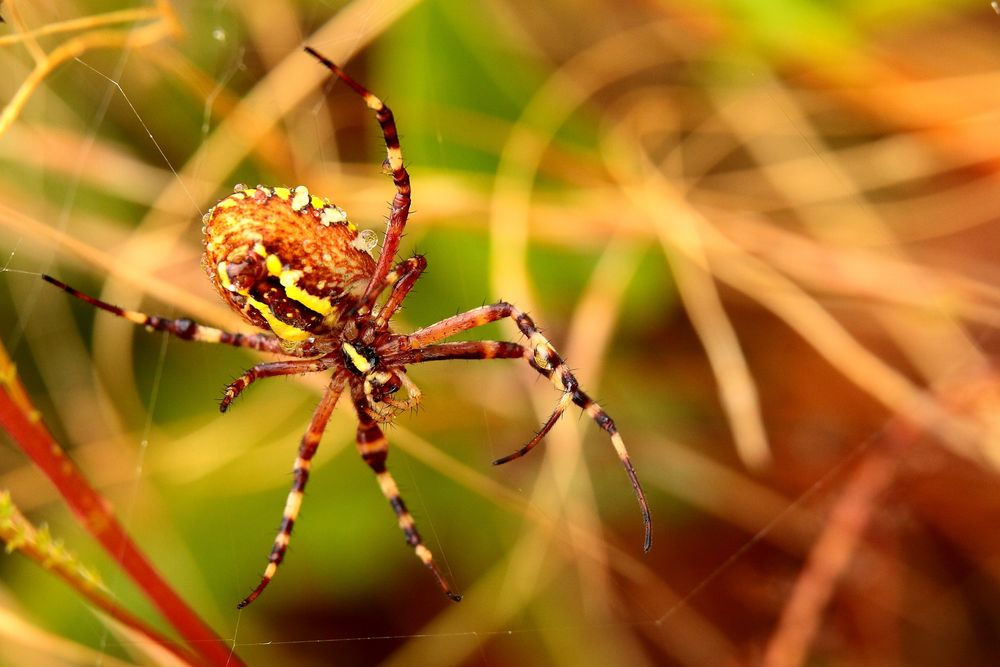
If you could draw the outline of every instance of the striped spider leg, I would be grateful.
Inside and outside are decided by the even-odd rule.
[[[385,363],[403,365],[437,360],[460,359],[524,358],[538,373],[548,378],[563,395],[551,414],[531,440],[518,450],[493,462],[499,465],[524,456],[546,435],[571,402],[580,407],[609,437],[629,479],[639,504],[644,525],[643,550],[648,552],[651,547],[651,523],[649,507],[622,438],[612,418],[589,396],[579,386],[578,381],[550,343],[540,332],[528,315],[507,302],[499,302],[459,314],[409,334],[394,337],[385,347]],[[457,333],[506,318],[513,319],[519,329],[528,339],[527,346],[509,342],[487,341],[433,344]]]
[[[315,410],[305,433],[302,437],[293,469],[293,483],[287,497],[278,534],[275,540],[268,558],[268,564],[259,583],[249,595],[237,604],[237,608],[242,609],[255,600],[270,582],[284,558],[295,522],[301,508],[312,459],[316,452],[333,410],[342,391],[347,377],[346,373],[342,371],[334,373],[319,403]]]
[[[361,303],[370,304],[381,291],[388,273],[398,250],[407,220],[411,202],[411,188],[409,175],[404,165],[397,128],[392,111],[377,97],[350,77],[337,65],[307,45],[304,50],[315,58],[360,96],[369,108],[375,111],[377,121],[382,131],[387,154],[384,164],[390,173],[397,191],[392,202],[387,228],[382,248],[373,273],[361,299]]]
[[[184,340],[222,344],[253,349],[258,351],[295,356],[295,353],[283,350],[277,337],[270,333],[257,333],[248,335],[240,333],[233,333],[199,324],[187,318],[170,319],[122,308],[105,302],[82,292],[51,276],[42,274],[43,279],[86,303],[143,327],[150,331],[160,331]]]
[[[403,531],[406,542],[413,548],[416,555],[432,573],[442,590],[452,601],[459,602],[463,596],[454,593],[452,588],[435,563],[431,551],[425,546],[395,482],[386,466],[388,451],[388,442],[375,417],[366,391],[357,383],[352,383],[352,395],[359,422],[357,430],[357,448],[362,458],[375,474],[382,492],[396,515],[399,528]]]

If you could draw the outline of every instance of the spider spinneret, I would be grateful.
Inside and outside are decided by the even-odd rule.
[[[385,164],[396,187],[382,249],[376,260],[370,235],[358,230],[341,208],[299,186],[292,188],[239,185],[204,216],[204,268],[223,300],[261,333],[247,335],[227,332],[183,319],[169,319],[120,308],[80,292],[48,275],[43,278],[87,303],[145,327],[184,339],[243,347],[291,358],[254,365],[228,386],[219,407],[223,413],[251,383],[263,378],[333,370],[331,379],[300,443],[281,523],[260,582],[238,606],[242,608],[258,597],[273,577],[285,555],[301,505],[311,463],[337,400],[346,387],[358,418],[356,445],[363,460],[372,469],[407,541],[450,599],[460,600],[433,561],[386,465],[388,442],[379,424],[391,421],[399,411],[417,406],[421,392],[405,373],[408,365],[448,359],[523,359],[562,392],[562,397],[536,435],[521,449],[494,462],[498,465],[520,457],[537,445],[571,403],[576,404],[609,435],[639,502],[645,528],[644,551],[651,547],[651,530],[648,506],[620,434],[610,416],[582,390],[569,368],[527,314],[504,301],[463,312],[408,334],[393,334],[388,323],[426,267],[426,258],[416,255],[393,265],[410,207],[410,178],[403,164],[395,121],[388,107],[326,58],[307,46],[305,50],[361,96],[374,113],[382,130],[387,152]],[[454,335],[501,319],[512,319],[528,344],[501,341],[439,342]],[[407,398],[393,398],[402,388]]]

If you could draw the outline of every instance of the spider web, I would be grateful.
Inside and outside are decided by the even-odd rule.
[[[671,21],[636,20],[610,32],[580,18],[577,41],[546,42],[544,28],[568,20],[557,12],[532,17],[517,5],[490,7],[496,28],[545,75],[494,76],[490,103],[466,104],[476,77],[456,92],[436,76],[446,46],[464,48],[475,70],[503,50],[462,14],[428,1],[404,15],[397,3],[355,2],[343,9],[344,23],[329,29],[327,6],[262,17],[222,2],[186,10],[183,46],[84,54],[55,71],[34,97],[49,110],[35,117],[29,108],[4,137],[9,155],[42,140],[62,164],[22,158],[22,172],[43,174],[21,190],[45,193],[50,171],[59,175],[56,196],[25,198],[24,214],[37,224],[25,233],[5,206],[3,272],[11,295],[2,332],[83,465],[157,563],[247,662],[434,664],[662,663],[719,664],[764,651],[777,664],[775,644],[791,651],[809,641],[781,624],[783,614],[822,620],[833,584],[843,578],[842,606],[878,597],[850,557],[889,572],[916,566],[878,547],[877,501],[903,472],[883,455],[888,442],[916,468],[946,457],[948,470],[974,476],[962,459],[998,460],[981,430],[998,403],[985,356],[995,339],[996,300],[987,266],[959,273],[945,263],[913,260],[903,242],[929,242],[991,220],[973,205],[945,221],[930,215],[904,228],[884,224],[904,215],[871,191],[944,175],[985,158],[972,145],[945,163],[886,176],[862,169],[865,160],[921,148],[922,139],[880,129],[877,140],[863,141],[813,114],[813,95],[780,79],[763,60],[741,66],[752,83],[700,85],[691,63],[713,63],[714,54]],[[403,245],[429,254],[432,268],[401,315],[401,331],[502,296],[534,314],[589,390],[598,390],[625,436],[654,505],[654,551],[641,557],[637,514],[610,449],[590,422],[564,419],[540,452],[513,466],[489,470],[487,462],[514,449],[557,398],[525,368],[474,364],[414,370],[427,409],[390,429],[391,466],[431,548],[466,599],[447,606],[404,546],[369,473],[353,454],[350,410],[338,409],[323,440],[287,562],[261,600],[240,613],[230,607],[255,583],[274,535],[297,443],[324,379],[261,382],[224,418],[209,409],[226,381],[254,361],[240,351],[207,349],[144,334],[113,318],[88,314],[88,340],[71,336],[83,308],[43,289],[37,273],[62,271],[108,302],[238,328],[198,271],[197,218],[232,182],[293,178],[334,199],[363,226],[378,229],[391,188],[372,161],[379,144],[369,113],[348,92],[314,85],[326,76],[296,53],[303,25],[312,44],[338,60],[376,40],[383,45],[364,62],[385,80],[362,78],[395,108],[413,175],[417,210]],[[11,460],[3,481],[23,508],[44,515],[75,547],[87,538],[49,510],[54,499],[16,481],[22,461]],[[169,94],[197,100],[192,113],[165,114],[147,77],[165,75]],[[99,624],[77,639],[113,660],[122,641]],[[897,601],[876,605],[897,624],[927,629],[927,617]],[[941,198],[987,199],[988,185],[973,177],[940,189]],[[938,436],[944,448],[919,447],[904,422],[885,418],[886,409]],[[125,605],[147,609],[109,565],[109,584]],[[776,405],[784,400],[816,416],[804,426]],[[918,500],[897,505],[938,527]],[[420,43],[420,36],[445,32],[458,44]],[[40,577],[15,568],[11,588]],[[510,338],[513,327],[497,327],[482,336]],[[731,292],[757,304],[750,315]],[[509,118],[487,110],[514,104]],[[687,431],[688,444],[663,435]]]

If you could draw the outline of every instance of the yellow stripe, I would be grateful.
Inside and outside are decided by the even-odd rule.
[[[334,310],[332,303],[326,298],[318,297],[299,287],[297,283],[304,273],[300,270],[285,270],[280,259],[277,255],[271,254],[266,257],[265,263],[269,274],[278,277],[281,284],[285,289],[285,294],[290,298],[300,303],[311,310],[325,316],[330,315]]]
[[[390,167],[393,171],[397,171],[402,168],[402,154],[400,148],[388,148],[387,151]]]
[[[629,460],[628,454],[623,441],[619,433],[615,432],[611,437],[612,442],[618,456],[623,462]]]
[[[418,544],[415,548],[415,553],[425,565],[429,565],[433,559],[431,552],[422,544]]]
[[[381,489],[384,495],[389,498],[394,497],[399,497],[399,490],[393,479],[387,472],[377,474],[377,478]]]
[[[221,285],[228,291],[235,291],[228,275],[226,262],[220,262],[217,267],[217,273]]]
[[[283,513],[285,517],[293,519],[298,515],[301,507],[303,496],[302,492],[298,491],[292,491],[289,495],[286,501],[286,505]]]
[[[204,342],[217,343],[221,340],[223,332],[221,330],[209,327],[199,325],[198,327],[197,340]]]
[[[129,321],[139,325],[145,325],[148,320],[148,316],[142,313],[136,312],[137,311],[122,310],[122,316]]]
[[[281,283],[285,288],[285,292],[288,297],[300,303],[309,309],[324,316],[330,315],[334,310],[332,303],[327,299],[315,296],[311,294],[294,283],[286,283],[286,274],[299,272],[284,272],[280,279]]]
[[[295,342],[306,340],[310,336],[309,332],[303,330],[288,324],[276,318],[268,306],[248,295],[246,295],[247,302],[259,312],[266,321],[273,332],[279,337],[285,340]]]
[[[345,342],[342,347],[343,351],[346,353],[357,370],[362,373],[366,373],[370,370],[371,366],[367,359],[360,354],[353,345]]]
[[[386,439],[383,437],[376,441],[357,445],[358,447],[359,453],[363,455],[383,451],[385,448]]]

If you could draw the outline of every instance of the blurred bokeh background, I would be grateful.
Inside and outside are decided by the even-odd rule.
[[[986,0],[531,2],[527,1],[155,2],[6,0],[0,32],[0,336],[45,420],[173,585],[250,664],[527,665],[980,665],[1000,655],[1000,387],[996,373],[1000,225],[1000,18]],[[45,272],[115,304],[246,331],[214,293],[200,266],[200,215],[236,183],[305,184],[345,208],[359,226],[382,232],[392,186],[379,167],[385,151],[370,111],[300,50],[305,42],[323,52],[392,105],[413,181],[414,210],[401,253],[425,253],[431,265],[394,324],[402,332],[502,297],[529,311],[619,425],[653,507],[653,551],[642,554],[639,510],[607,437],[576,410],[528,457],[498,468],[489,463],[526,442],[559,396],[524,364],[502,361],[429,364],[409,373],[425,393],[421,409],[390,427],[390,465],[429,545],[466,600],[451,605],[407,548],[371,474],[354,451],[352,410],[339,405],[322,443],[288,559],[263,597],[241,613],[234,608],[262,572],[286,494],[297,444],[324,383],[320,377],[263,380],[222,417],[216,407],[224,385],[259,359],[249,352],[171,341],[94,310],[41,282]],[[41,665],[143,662],[68,587],[17,554],[0,558],[0,663]],[[159,623],[149,607],[74,521],[54,491],[6,436],[0,436],[0,483],[20,509],[98,569],[122,604]],[[516,327],[502,322],[476,334],[517,340]]]

